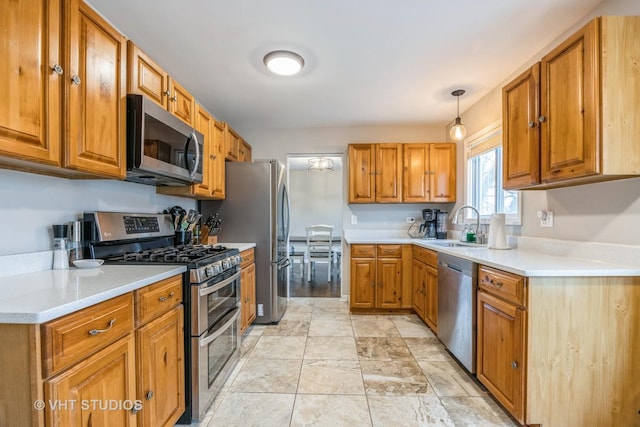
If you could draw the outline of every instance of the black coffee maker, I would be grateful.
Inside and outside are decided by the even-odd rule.
[[[420,226],[419,231],[421,235],[424,231],[423,239],[437,239],[437,230],[436,223],[438,215],[439,209],[423,209],[422,212],[423,222]]]

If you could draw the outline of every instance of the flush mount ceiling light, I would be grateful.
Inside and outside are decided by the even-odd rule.
[[[462,124],[459,111],[459,102],[460,96],[464,94],[466,90],[456,90],[451,93],[457,98],[457,116],[455,122],[453,126],[450,130],[450,135],[453,140],[458,141],[462,140],[466,134],[466,127]]]
[[[308,160],[308,170],[314,172],[332,172],[334,169],[334,163],[332,159],[326,158],[322,158],[312,158]]]
[[[279,50],[277,51],[272,51],[265,55],[263,61],[266,66],[272,73],[283,76],[291,76],[299,73],[303,68],[305,63],[303,58],[299,55],[290,51]]]

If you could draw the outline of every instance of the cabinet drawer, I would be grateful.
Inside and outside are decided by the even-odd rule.
[[[175,306],[182,302],[182,276],[178,275],[161,281],[135,291],[135,298],[136,326],[141,325],[151,320],[168,311]]]
[[[48,377],[101,349],[129,333],[133,328],[133,293],[126,294],[81,310],[42,325],[44,378]]]
[[[241,268],[245,268],[254,263],[255,261],[255,255],[254,248],[251,248],[240,253],[242,260],[241,264]]]
[[[427,249],[414,246],[413,249],[413,257],[425,263],[433,266],[437,266],[437,252]]]
[[[524,289],[525,281],[524,277],[513,274],[481,265],[478,272],[479,287],[484,290],[492,294],[519,305],[525,306]]]
[[[377,257],[387,257],[400,258],[402,255],[402,249],[401,245],[384,245],[380,244],[382,245],[377,245]]]
[[[374,258],[376,253],[376,245],[351,245],[351,258]]]

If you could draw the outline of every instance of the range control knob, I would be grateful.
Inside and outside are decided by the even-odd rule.
[[[239,265],[241,262],[241,258],[238,256],[233,256],[231,257],[232,265]]]
[[[207,265],[205,269],[205,275],[208,277],[212,277],[214,274],[214,269],[212,265]]]
[[[225,270],[229,269],[232,266],[231,261],[229,258],[227,259],[222,260],[222,269]]]
[[[221,262],[217,262],[212,265],[213,270],[213,274],[216,275],[222,273],[223,269],[222,263]]]

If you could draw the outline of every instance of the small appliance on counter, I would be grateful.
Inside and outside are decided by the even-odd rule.
[[[507,242],[506,231],[506,221],[504,213],[498,213],[492,214],[489,227],[489,231],[487,245],[489,249],[511,249]]]
[[[448,212],[440,211],[435,212],[436,220],[436,239],[447,239],[447,230]]]
[[[57,224],[52,226],[54,243],[53,248],[53,263],[52,268],[57,270],[62,269],[69,269],[69,261],[67,247],[68,239],[67,241],[68,228],[68,224]]]
[[[424,239],[437,239],[437,228],[436,224],[437,220],[437,215],[440,209],[423,209],[422,212],[423,222],[420,226],[419,231],[420,235],[422,235]]]

